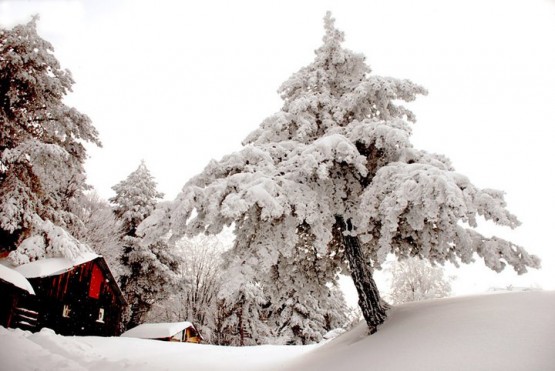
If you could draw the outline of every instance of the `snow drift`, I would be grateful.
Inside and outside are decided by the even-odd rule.
[[[35,334],[18,330],[0,328],[0,357],[3,369],[10,370],[150,370],[195,368],[205,370],[330,370],[345,369],[352,370],[546,370],[555,369],[555,292],[538,291],[495,294],[435,300],[397,306],[390,311],[390,316],[375,335],[366,336],[366,326],[363,322],[359,327],[323,344],[312,346],[282,346],[230,347],[163,342],[128,338],[62,337],[47,329]]]
[[[378,370],[555,370],[555,364],[555,306],[555,292],[517,292],[445,299],[405,304],[394,308],[384,324],[375,335],[366,336],[366,327],[363,323],[355,329],[307,354],[287,368],[293,370],[365,370],[369,369]]]

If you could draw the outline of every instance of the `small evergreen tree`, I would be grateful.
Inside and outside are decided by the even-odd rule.
[[[121,221],[124,235],[123,242],[123,253],[121,259],[124,270],[121,276],[121,288],[130,305],[131,316],[127,327],[134,327],[143,322],[148,312],[155,303],[168,297],[177,284],[177,273],[179,266],[179,262],[176,256],[172,253],[166,240],[162,237],[146,244],[136,232],[140,223],[152,213],[163,194],[156,190],[156,182],[143,161],[139,167],[124,180],[113,187],[116,194],[110,201],[115,205],[114,211],[117,217]]]
[[[62,256],[72,258],[89,249],[68,232],[81,223],[72,211],[72,205],[86,187],[83,165],[86,157],[84,141],[100,145],[97,132],[88,117],[63,103],[63,99],[70,91],[74,82],[68,70],[63,70],[54,55],[52,45],[37,34],[36,25],[38,17],[34,17],[28,24],[16,26],[12,29],[0,28],[0,250],[11,251],[10,256],[15,265],[48,256],[53,257]]]
[[[336,272],[328,268],[329,260],[319,258],[317,249],[314,245],[314,236],[307,232],[307,226],[303,225],[297,228],[298,242],[296,248],[296,256],[288,258],[282,255],[271,269],[272,274],[266,277],[261,275],[261,281],[272,299],[270,322],[270,327],[281,343],[292,344],[308,344],[322,341],[323,336],[332,329],[345,326],[347,322],[347,306],[341,292],[334,284],[329,283],[337,281]]]
[[[111,188],[116,192],[116,195],[108,200],[115,205],[114,211],[118,219],[122,220],[123,226],[123,230],[127,236],[136,237],[136,232],[138,225],[153,212],[159,200],[163,198],[164,194],[156,190],[157,185],[154,178],[150,173],[143,160],[139,167],[134,171],[124,180]]]
[[[275,336],[271,328],[268,323],[268,313],[269,301],[268,297],[264,292],[262,286],[256,282],[242,282],[237,286],[224,286],[219,295],[220,300],[218,304],[219,308],[219,322],[217,326],[217,330],[219,337],[219,344],[223,345],[242,346],[265,344],[271,343]],[[227,274],[234,275],[233,271],[228,271]]]
[[[440,298],[449,296],[451,292],[451,279],[445,276],[443,267],[433,266],[428,262],[417,257],[414,257],[394,262],[390,270],[392,276],[391,287],[391,291],[389,297],[393,304],[399,304],[409,302]]]

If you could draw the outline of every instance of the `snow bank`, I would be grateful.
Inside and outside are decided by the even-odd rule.
[[[518,292],[434,300],[400,305],[391,310],[389,317],[374,336],[366,336],[366,328],[364,324],[305,355],[299,360],[288,365],[287,370],[336,370],[340,369],[355,370],[505,370],[555,370],[555,292]]]
[[[132,338],[62,337],[47,329],[35,334],[15,329],[0,328],[0,357],[3,369],[14,371],[33,370],[161,370],[179,369],[260,371],[265,370],[351,370],[489,370],[555,370],[555,311],[555,292],[516,292],[446,299],[407,304],[393,308],[388,319],[375,335],[367,336],[365,326],[361,325],[357,328],[321,345],[303,346],[222,347],[200,344],[174,343]]]
[[[267,370],[277,367],[313,348],[314,346],[297,347],[293,346],[223,347],[218,346],[116,337],[66,337],[54,334],[51,330],[43,330],[35,334],[17,329],[6,329],[0,326],[0,348],[1,370],[20,371],[32,370],[37,371],[66,370],[115,371],[128,370],[139,371],[180,370],[191,369],[207,371],[228,370],[254,371]]]
[[[0,264],[0,279],[10,283],[17,287],[18,287],[34,295],[35,293],[31,285],[27,279],[20,273],[15,270]]]
[[[162,323],[147,323],[139,325],[125,332],[120,336],[125,337],[130,337],[146,339],[157,339],[170,337],[183,330],[189,327],[192,327],[192,323],[185,321],[186,322]]]
[[[21,265],[13,269],[27,278],[44,277],[54,275],[61,274],[73,268],[73,267],[96,259],[99,255],[92,253],[83,253],[73,260],[68,258],[48,258],[42,259],[29,263]]]

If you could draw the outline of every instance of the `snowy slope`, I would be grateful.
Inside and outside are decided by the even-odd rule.
[[[402,305],[392,309],[388,320],[375,335],[367,337],[363,325],[323,345],[309,346],[267,346],[238,348],[164,342],[127,338],[63,337],[46,330],[36,334],[0,327],[0,355],[2,370],[154,370],[195,368],[201,370],[408,370],[555,370],[555,292],[518,292],[446,299]]]
[[[365,336],[365,327],[361,325],[352,331],[304,356],[301,360],[290,365],[290,370],[363,370],[367,369],[384,370],[555,370],[555,292],[518,292],[465,297],[406,304],[393,309],[387,321],[374,336]]]

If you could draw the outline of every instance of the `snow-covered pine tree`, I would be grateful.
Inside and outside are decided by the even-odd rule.
[[[348,321],[347,315],[348,309],[341,291],[338,287],[323,285],[318,285],[313,281],[300,281],[304,275],[295,272],[288,276],[283,276],[281,280],[275,282],[274,292],[270,291],[273,302],[270,308],[268,323],[278,343],[293,345],[310,344],[320,342],[325,334],[334,329],[347,327]]]
[[[399,304],[409,302],[440,298],[449,296],[451,292],[451,278],[445,275],[443,267],[437,266],[432,266],[429,261],[420,259],[419,257],[411,257],[391,263],[393,265],[388,269],[391,273],[391,290],[388,296],[393,304]]]
[[[329,283],[337,281],[336,273],[329,265],[329,260],[319,258],[317,250],[313,243],[314,237],[307,232],[306,225],[298,227],[297,232],[299,236],[295,256],[288,258],[280,256],[277,263],[273,266],[268,279],[261,278],[266,291],[273,300],[270,307],[269,324],[279,343],[294,344],[307,344],[319,342],[327,332],[338,327],[343,327],[348,323],[347,314],[348,310],[343,296],[336,286]]]
[[[145,162],[141,160],[141,163],[137,169],[128,175],[128,177],[111,188],[116,192],[116,195],[108,200],[115,205],[114,211],[116,215],[123,223],[123,230],[127,236],[136,237],[136,231],[139,224],[154,211],[158,203],[165,195],[157,190],[157,183],[146,166]]]
[[[268,308],[270,303],[268,297],[259,283],[254,281],[242,281],[238,286],[232,285],[228,286],[224,286],[219,294],[220,300],[218,303],[219,309],[219,322],[217,325],[218,344],[222,345],[243,346],[257,345],[271,343],[275,336],[267,322],[268,318]],[[234,271],[227,271],[226,274],[233,278]]]
[[[153,304],[168,297],[177,284],[177,274],[179,267],[179,261],[170,248],[164,236],[148,242],[143,241],[136,233],[139,224],[155,210],[159,199],[164,195],[156,190],[156,182],[143,161],[136,170],[125,179],[112,188],[117,194],[109,200],[115,205],[114,211],[117,217],[122,223],[123,235],[123,252],[121,259],[124,270],[120,276],[121,288],[131,307],[131,316],[127,326],[132,328],[143,322],[145,317]]]
[[[446,158],[413,148],[410,142],[411,129],[409,125],[416,117],[398,101],[412,101],[417,95],[427,93],[423,88],[409,81],[374,75],[365,63],[365,58],[342,47],[343,33],[336,29],[330,13],[325,16],[325,36],[313,62],[296,73],[282,85],[279,91],[284,102],[282,109],[265,120],[244,142],[244,148],[208,165],[203,172],[189,181],[175,201],[169,216],[151,230],[153,236],[171,230],[177,237],[181,234],[218,233],[225,226],[235,225],[236,238],[233,250],[242,275],[268,275],[280,257],[291,258],[297,256],[298,226],[305,225],[313,236],[319,259],[328,260],[328,269],[349,271],[357,289],[361,310],[371,333],[385,320],[387,305],[383,302],[373,277],[373,269],[379,269],[389,253],[402,257],[417,256],[435,262],[470,263],[477,253],[492,270],[501,271],[507,263],[519,273],[526,273],[526,267],[539,267],[539,259],[512,243],[496,237],[487,238],[475,231],[477,214],[498,224],[514,228],[519,224],[515,216],[507,211],[502,191],[476,188],[465,176],[456,173]]]
[[[89,249],[69,233],[80,222],[71,211],[71,205],[86,187],[83,165],[86,157],[85,141],[101,146],[97,132],[88,117],[63,103],[63,99],[70,91],[74,82],[68,70],[63,70],[54,55],[52,45],[37,34],[36,25],[38,17],[34,17],[29,23],[9,29],[0,28],[0,250],[11,251],[10,257],[15,265],[49,256],[63,256],[72,258]]]

